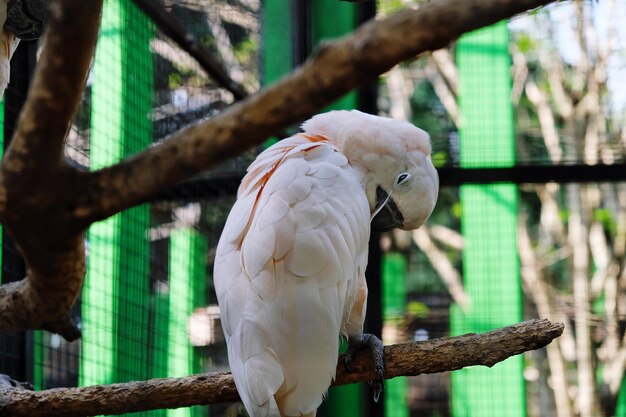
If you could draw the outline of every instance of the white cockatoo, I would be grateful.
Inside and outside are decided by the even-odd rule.
[[[2,97],[9,82],[10,76],[10,60],[21,39],[18,38],[7,29],[4,27],[7,19],[7,10],[8,0],[0,0],[0,78],[0,100]]]
[[[43,34],[46,18],[46,0],[0,0],[0,99],[2,98],[10,80],[10,61],[21,40],[33,40],[38,38]]]
[[[373,336],[362,334],[366,309],[367,287],[365,278],[370,230],[413,229],[423,224],[433,210],[438,193],[438,177],[430,158],[431,145],[427,133],[409,123],[352,111],[332,111],[314,117],[303,124],[303,131],[275,144],[260,154],[250,166],[239,188],[236,202],[229,215],[217,248],[214,273],[214,279],[232,374],[242,401],[251,417],[314,416],[336,372],[340,335],[347,337],[352,349],[369,343],[377,370],[382,380],[382,342]]]

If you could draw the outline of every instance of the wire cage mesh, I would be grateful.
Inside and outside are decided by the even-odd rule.
[[[584,415],[585,406],[595,415],[626,415],[626,393],[621,382],[623,373],[624,299],[625,184],[617,180],[598,183],[532,181],[518,177],[496,184],[442,185],[438,205],[425,228],[418,231],[384,233],[372,247],[381,249],[380,290],[370,283],[370,315],[380,315],[384,342],[393,343],[481,331],[537,316],[565,322],[566,334],[552,347],[517,357],[495,367],[388,381],[383,405],[375,409],[368,401],[367,387],[331,392],[319,415],[542,416]],[[212,282],[212,267],[216,245],[240,179],[260,148],[247,151],[210,171],[154,196],[150,201],[93,225],[86,237],[88,265],[85,287],[72,313],[81,326],[83,338],[70,344],[59,336],[40,331],[0,335],[0,373],[32,382],[36,389],[102,384],[229,369]],[[434,163],[444,172],[450,168],[550,167],[560,165],[620,164],[624,162],[624,120],[606,88],[619,74],[590,71],[614,54],[615,46],[589,54],[592,66],[561,56],[563,40],[555,39],[555,22],[576,24],[578,18],[593,20],[607,11],[585,3],[575,7],[561,6],[466,37],[448,49],[394,68],[379,82],[378,107],[382,114],[408,120],[431,133]],[[236,100],[232,93],[215,82],[199,65],[132,2],[106,1],[97,51],[80,107],[67,139],[66,156],[73,165],[88,170],[100,169],[168,139],[171,134],[220,113]],[[338,35],[336,18],[350,30],[363,18],[363,9],[348,9],[350,14],[322,15],[332,1],[294,1],[289,8],[277,1],[233,0],[223,1],[165,0],[158,3],[206,48],[221,59],[231,78],[252,92],[303,60],[317,42]],[[3,138],[10,138],[36,60],[37,42],[22,43],[12,63],[12,80],[5,97]],[[2,283],[23,278],[26,270],[9,237],[2,236]],[[244,413],[240,404],[142,412],[146,415],[232,416]],[[379,15],[395,11],[402,2],[378,1]],[[623,46],[623,34],[606,27],[601,32]],[[364,91],[335,104],[357,107]],[[586,362],[598,373],[585,382],[580,367]],[[560,81],[571,108],[558,107]],[[614,20],[626,18],[622,7],[614,6]]]

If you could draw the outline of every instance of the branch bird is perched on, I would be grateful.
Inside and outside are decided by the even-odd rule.
[[[347,336],[351,351],[366,344],[371,348],[379,375],[383,373],[382,342],[373,336],[362,333],[366,309],[367,289],[365,278],[371,224],[375,230],[414,229],[423,224],[433,210],[438,192],[438,176],[431,162],[429,137],[425,132],[408,123],[353,111],[335,111],[315,116],[303,124],[303,132],[281,141],[261,153],[251,165],[238,190],[238,198],[228,218],[217,248],[214,277],[228,349],[230,366],[239,393],[251,417],[313,416],[335,374],[340,335]]]

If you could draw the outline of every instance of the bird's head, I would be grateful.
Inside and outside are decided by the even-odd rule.
[[[386,231],[395,228],[410,230],[421,226],[431,214],[437,199],[439,183],[438,176],[430,157],[431,146],[428,133],[409,123],[355,111],[334,111],[318,115],[303,124],[303,130],[308,134],[325,136],[336,145],[341,152],[345,154],[350,164],[360,172],[362,184],[365,190],[372,215],[372,229],[379,231]]]

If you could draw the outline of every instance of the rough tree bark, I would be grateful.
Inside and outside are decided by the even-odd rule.
[[[44,329],[58,333],[70,341],[81,335],[71,321],[68,311],[82,288],[85,268],[83,234],[90,224],[138,204],[159,191],[197,174],[263,140],[274,132],[306,117],[355,87],[373,79],[399,62],[422,52],[441,48],[464,33],[550,2],[552,0],[451,0],[429,3],[414,11],[404,11],[383,20],[370,22],[346,38],[324,46],[304,65],[282,81],[240,102],[213,119],[184,130],[170,140],[110,167],[91,173],[80,171],[69,166],[62,157],[63,142],[81,96],[96,38],[102,1],[58,0],[49,2],[50,20],[34,82],[19,120],[17,132],[0,168],[0,221],[15,240],[27,263],[28,275],[24,280],[0,287],[0,331]]]
[[[163,378],[146,381],[76,388],[60,388],[37,392],[30,391],[22,388],[0,388],[0,415],[8,417],[37,417],[109,415],[156,409],[185,407],[193,405],[235,401],[239,399],[233,380],[229,373],[214,373],[177,378]],[[544,320],[532,320],[481,334],[472,334],[423,342],[399,344],[385,347],[385,378],[390,379],[402,375],[415,375],[460,369],[472,365],[491,366],[513,355],[545,346],[562,333],[564,325]],[[335,385],[339,385],[374,379],[376,375],[369,355],[360,355],[352,365],[353,373],[344,370],[340,356]]]

